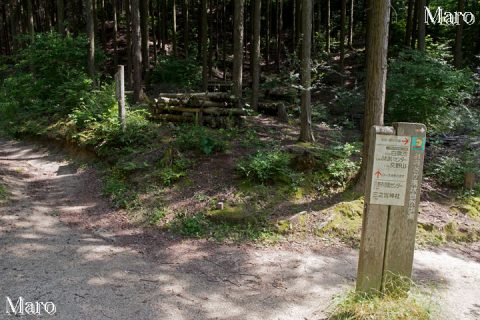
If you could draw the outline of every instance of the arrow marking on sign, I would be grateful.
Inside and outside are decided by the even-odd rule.
[[[405,137],[402,141],[404,145],[407,145],[409,143],[409,139]]]
[[[382,177],[382,174],[380,170],[377,170],[377,172],[375,172],[375,174],[377,177],[378,179],[381,175]]]

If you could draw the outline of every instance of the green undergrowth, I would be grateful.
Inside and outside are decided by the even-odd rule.
[[[265,241],[269,242],[274,241],[278,238],[271,226],[261,214],[251,216],[247,219],[240,217],[242,214],[234,213],[236,219],[232,219],[230,211],[230,217],[226,218],[225,215],[221,218],[222,212],[210,212],[207,214],[200,213],[190,216],[180,214],[175,216],[174,220],[171,221],[167,227],[172,231],[188,237],[203,238],[212,239],[218,241],[231,241],[235,242],[244,241]]]
[[[411,320],[409,319],[424,320],[437,319],[439,306],[434,300],[432,296],[433,290],[416,285],[410,279],[400,279],[395,276],[395,286],[382,294],[369,294],[352,291],[338,296],[334,299],[332,306],[330,307],[328,319],[333,320]]]
[[[0,185],[0,204],[2,204],[6,199],[7,201],[8,195],[7,187],[5,185],[1,184]]]
[[[268,185],[288,185],[293,192],[300,191],[304,193],[316,193],[327,194],[333,191],[340,191],[346,188],[358,171],[360,160],[359,155],[361,147],[357,144],[338,144],[327,148],[312,144],[300,143],[294,146],[295,151],[276,149],[271,150],[261,149],[255,153],[238,160],[236,168],[238,173],[245,179],[253,183]]]
[[[205,155],[210,155],[214,153],[223,152],[228,148],[228,137],[227,130],[219,129],[221,130],[214,130],[206,127],[187,125],[183,125],[175,130],[175,146],[182,151],[193,151]]]

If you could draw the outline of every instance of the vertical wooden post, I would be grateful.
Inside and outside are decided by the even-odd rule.
[[[365,201],[365,205],[357,280],[357,291],[373,293],[383,291],[399,285],[395,280],[401,277],[410,278],[412,273],[413,260],[417,222],[418,208],[420,197],[426,136],[426,129],[423,124],[409,123],[395,123],[393,127],[384,127],[374,126],[371,130]]]
[[[121,125],[122,131],[125,132],[126,128],[125,119],[126,115],[125,102],[125,92],[124,69],[124,65],[118,65],[118,70],[116,74],[115,73],[116,87],[116,95],[118,103],[118,111],[119,121]]]
[[[384,264],[384,289],[388,289],[389,285],[396,285],[394,279],[389,278],[398,276],[410,278],[412,273],[418,210],[423,172],[424,154],[426,134],[426,129],[424,125],[412,123],[396,123],[394,125],[397,135],[411,137],[410,142],[410,154],[408,166],[408,176],[406,188],[406,194],[404,206],[392,206],[390,212],[389,220],[387,228],[388,232],[387,234]]]
[[[357,282],[356,287],[357,291],[367,292],[369,293],[380,292],[382,283],[383,265],[383,260],[385,245],[387,223],[388,221],[388,206],[378,205],[369,203],[369,196],[371,189],[373,174],[373,167],[375,143],[377,134],[388,135],[395,135],[394,128],[389,127],[373,126],[370,131],[369,158],[369,162],[367,165],[367,178],[365,188],[365,204],[362,227],[361,238],[360,252],[357,275]]]

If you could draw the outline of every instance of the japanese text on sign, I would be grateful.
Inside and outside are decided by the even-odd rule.
[[[410,152],[410,136],[377,135],[374,150],[373,173],[370,200],[371,204],[404,206],[405,200]]]

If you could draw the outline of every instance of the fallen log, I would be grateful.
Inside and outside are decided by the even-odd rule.
[[[167,106],[161,106],[153,110],[153,113],[158,114],[173,113],[171,112],[180,113],[186,112],[189,113],[202,113],[216,115],[245,115],[246,111],[242,108],[230,108],[210,107],[206,108],[194,107],[189,107]]]
[[[160,93],[159,92],[158,97],[170,98],[185,98],[189,99],[193,97],[195,97],[201,99],[201,98],[213,100],[218,101],[217,99],[225,100],[230,98],[230,94],[226,92],[193,92],[191,93]]]
[[[238,116],[245,115],[246,111],[242,108],[223,108],[209,107],[211,108],[207,108],[203,109],[203,113],[207,114],[218,115],[232,115]]]
[[[151,116],[152,119],[165,121],[172,122],[192,122],[195,120],[193,116],[182,115],[164,114],[155,114]]]
[[[197,113],[202,112],[202,109],[200,108],[193,108],[174,106],[158,106],[158,107],[154,109],[154,113],[161,114],[168,114],[172,112],[183,113],[181,112],[193,113]]]
[[[195,107],[202,107],[206,108],[209,107],[228,108],[233,106],[233,104],[229,101],[223,100],[225,101],[214,101],[198,99],[194,97],[189,100],[188,105],[188,106]]]
[[[179,115],[167,114],[156,114],[151,116],[152,121],[153,120],[177,123],[194,123],[198,125],[202,125],[205,124],[211,127],[216,128],[227,128],[239,125],[241,124],[243,120],[241,117],[219,116],[200,116],[196,117],[191,114],[183,114]]]

